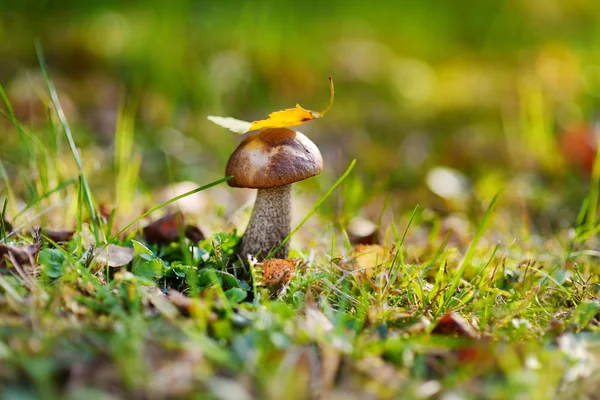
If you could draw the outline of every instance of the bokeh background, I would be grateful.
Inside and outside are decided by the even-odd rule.
[[[408,213],[417,204],[440,213],[479,213],[497,191],[504,189],[502,204],[509,214],[527,214],[535,228],[543,231],[572,225],[589,185],[597,141],[595,131],[597,106],[600,95],[600,4],[597,0],[405,1],[191,1],[5,1],[0,2],[0,80],[20,121],[43,140],[56,118],[49,117],[49,100],[33,44],[39,40],[75,138],[82,151],[90,184],[99,201],[110,203],[114,194],[114,137],[120,110],[126,103],[135,117],[133,154],[141,160],[138,183],[140,192],[153,193],[170,182],[189,181],[204,184],[222,177],[226,160],[241,138],[207,121],[207,115],[230,116],[246,120],[262,119],[270,112],[300,104],[309,109],[322,110],[329,97],[327,77],[332,75],[336,88],[335,105],[326,117],[299,127],[322,149],[327,167],[322,176],[299,185],[310,196],[322,195],[355,157],[358,165],[335,201],[328,202],[322,211],[336,213],[344,222],[359,215],[375,220],[387,198],[390,209]],[[27,202],[30,175],[26,150],[6,114],[0,116],[0,160],[16,191]]]

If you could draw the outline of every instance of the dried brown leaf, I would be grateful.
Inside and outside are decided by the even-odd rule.
[[[432,332],[432,333],[446,335],[455,335],[473,338],[479,338],[480,336],[479,332],[459,314],[455,312],[451,312],[444,315],[438,320],[436,325]]]
[[[317,308],[311,307],[306,307],[305,312],[305,318],[303,327],[311,338],[316,338],[329,335],[333,332],[334,328],[333,324],[322,311]]]
[[[192,298],[191,299],[180,292],[173,289],[170,289],[168,297],[172,304],[176,306],[179,310],[184,312],[189,313],[193,304]]]
[[[11,260],[11,258],[20,265],[34,265],[36,261],[37,255],[39,251],[41,246],[39,244],[23,245],[12,245],[0,244],[0,265],[5,263],[5,259]]]
[[[135,252],[133,248],[126,247],[110,244],[106,248],[100,249],[96,254],[95,259],[98,264],[107,265],[110,267],[120,267],[129,264],[133,260]]]
[[[185,229],[185,236],[190,240],[195,243],[197,243],[201,241],[206,239],[205,235],[199,227],[194,225],[187,225]]]
[[[386,361],[381,357],[373,355],[369,355],[360,360],[358,360],[352,363],[352,368],[367,376],[384,385],[388,388],[399,388],[408,380],[408,376],[399,369],[394,367],[392,363]]]
[[[154,288],[142,287],[142,292],[147,299],[162,315],[169,319],[173,319],[179,315],[177,308],[167,297],[161,290],[155,287]]]
[[[43,229],[42,234],[52,241],[58,244],[65,243],[71,240],[75,233],[75,230],[61,230]]]
[[[270,259],[258,264],[258,265],[262,270],[262,275],[259,280],[262,285],[269,286],[280,285],[280,284],[284,285],[289,283],[295,270],[297,264],[297,260],[275,259]]]
[[[149,243],[156,244],[169,244],[178,240],[180,236],[180,233],[184,231],[184,217],[182,213],[171,213],[159,219],[154,221],[145,227],[143,230],[144,239]]]

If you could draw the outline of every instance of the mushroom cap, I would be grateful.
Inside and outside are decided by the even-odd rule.
[[[270,188],[294,183],[317,175],[322,171],[323,163],[321,153],[315,144],[302,133],[287,128],[271,128],[251,135],[244,139],[231,155],[226,166],[226,176],[233,176],[228,182],[229,186],[248,188]]]

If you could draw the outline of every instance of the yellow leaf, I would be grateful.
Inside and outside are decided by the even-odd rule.
[[[299,125],[314,119],[323,117],[329,110],[333,104],[334,96],[334,85],[331,77],[329,77],[330,85],[330,100],[328,106],[321,112],[310,111],[297,104],[295,108],[288,109],[271,113],[267,119],[252,122],[252,123],[228,117],[222,117],[208,116],[209,120],[236,133],[243,133],[268,128],[290,127]]]
[[[243,134],[249,131],[252,124],[249,122],[229,117],[208,116],[207,118],[212,122],[218,125],[226,128],[235,133]]]
[[[271,113],[268,119],[253,122],[249,130],[252,131],[266,128],[287,127],[296,126],[308,121],[319,118],[319,114],[303,108],[297,104],[295,108],[288,109]]]
[[[370,279],[374,276],[376,271],[380,270],[383,265],[389,261],[389,255],[386,251],[383,246],[375,244],[373,245],[366,245],[358,244],[354,250],[354,256],[356,264],[356,270],[359,270],[364,277]]]

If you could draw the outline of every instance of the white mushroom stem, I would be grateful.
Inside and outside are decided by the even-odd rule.
[[[264,259],[274,248],[278,247],[289,234],[291,229],[292,186],[290,184],[272,188],[262,189],[258,189],[255,204],[249,224],[241,240],[238,250],[238,255],[245,261],[249,255],[255,256],[260,260]],[[289,247],[287,243],[271,256],[277,258],[286,259]]]

